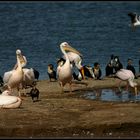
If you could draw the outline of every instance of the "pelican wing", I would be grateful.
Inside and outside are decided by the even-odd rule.
[[[4,84],[7,83],[8,83],[8,82],[11,77],[13,73],[13,71],[16,71],[14,70],[10,70],[12,71],[8,71],[4,73],[3,80]]]

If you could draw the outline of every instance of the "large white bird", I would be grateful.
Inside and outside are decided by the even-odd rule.
[[[22,102],[22,101],[19,97],[13,96],[12,95],[11,87],[10,89],[8,85],[5,85],[4,88],[4,90],[0,96],[0,108],[10,108],[8,109],[19,108],[21,106]]]
[[[24,61],[23,60],[25,59],[22,59],[23,62],[22,63],[21,62],[21,52],[18,48],[18,50],[16,50],[17,63],[17,67],[13,70],[12,71],[11,75],[8,77],[7,81],[7,85],[12,89],[17,88],[18,90],[19,91],[19,88],[19,87],[23,80],[23,75],[22,64],[23,63],[24,65]],[[19,97],[20,95],[20,91],[19,93]]]
[[[129,15],[131,19],[131,23],[132,29],[135,29],[136,26],[140,25],[140,16],[138,15],[137,14],[137,13],[130,12],[129,14],[128,12],[128,17]]]
[[[117,71],[116,76],[120,79],[119,86],[120,89],[120,85],[122,81],[126,81],[127,83],[127,91],[128,89],[128,85],[129,85],[134,88],[135,94],[136,96],[137,94],[137,83],[135,82],[134,81],[135,76],[134,75],[132,71],[130,70],[125,69],[121,69]]]
[[[63,63],[59,65],[58,64],[57,71],[58,78],[61,88],[62,86],[62,90],[63,92],[63,88],[67,82],[68,84],[69,82],[70,88],[70,92],[72,91],[71,89],[72,77],[73,79],[72,74],[72,67],[70,63],[70,60],[66,51],[70,51],[75,53],[79,55],[81,54],[75,49],[70,46],[67,42],[64,42],[60,44],[60,48],[65,57],[66,60],[64,64]]]
[[[7,108],[11,109],[18,108],[21,106],[22,102],[22,101],[19,97],[13,96],[0,95],[0,108]]]

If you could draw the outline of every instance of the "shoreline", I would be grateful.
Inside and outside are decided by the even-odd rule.
[[[99,80],[95,80],[90,78],[85,80],[79,81],[73,80],[72,83],[72,92],[80,90],[79,91],[91,90],[96,89],[111,88],[118,88],[118,87],[117,83],[119,79],[117,78],[104,77],[103,79]],[[43,82],[47,82],[46,83],[47,88],[49,88],[50,85],[51,87],[53,83],[56,87],[55,89],[51,89],[50,92],[61,92],[61,89],[59,85],[58,81],[54,81],[50,82],[49,80],[39,80],[37,84],[38,89],[39,88],[41,87],[41,89],[44,88],[42,89],[47,89],[41,85]],[[135,79],[133,80],[138,83],[138,86],[137,86],[139,90],[140,84],[140,78]],[[69,91],[69,86],[67,83],[64,87],[64,91],[68,91],[67,92]],[[125,87],[126,86],[126,82],[124,81],[121,82],[121,87]],[[132,89],[132,87],[128,87],[131,89]]]

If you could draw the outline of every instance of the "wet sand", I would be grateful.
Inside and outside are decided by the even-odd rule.
[[[73,81],[72,93],[69,92],[69,86],[66,84],[65,91],[62,95],[61,89],[57,81],[55,82],[51,82],[48,80],[42,80],[38,81],[37,86],[40,92],[39,101],[33,102],[31,96],[22,97],[22,104],[20,108],[14,109],[0,109],[1,113],[0,118],[0,137],[3,138],[140,138],[140,102],[105,102],[97,100],[91,100],[85,99],[80,97],[79,94],[87,90],[92,91],[95,89],[104,88],[113,88],[117,87],[117,78],[105,78],[101,80],[95,80],[91,79],[80,81]],[[140,78],[135,80],[140,86]],[[122,87],[127,83],[123,82]],[[27,89],[26,92],[30,92],[30,89]]]

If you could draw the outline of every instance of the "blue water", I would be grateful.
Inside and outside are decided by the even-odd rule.
[[[98,61],[100,64],[103,76],[105,73],[105,67],[109,60],[111,54],[118,55],[124,67],[126,67],[128,58],[132,58],[134,66],[137,72],[139,72],[140,47],[140,26],[134,33],[129,26],[130,22],[130,18],[127,16],[128,12],[136,12],[140,14],[140,2],[136,1],[137,2],[129,1],[125,2],[121,1],[117,2],[110,1],[100,2],[90,1],[86,2],[86,1],[81,2],[77,1],[69,2],[56,2],[47,1],[42,2],[38,1],[31,2],[23,2],[19,1],[15,2],[1,1],[0,4],[0,75],[3,75],[5,71],[11,70],[16,62],[16,58],[15,53],[16,49],[21,49],[23,53],[26,57],[28,61],[27,67],[33,67],[37,69],[40,73],[40,79],[48,79],[47,70],[47,65],[50,63],[54,64],[56,70],[56,60],[62,56],[59,46],[61,42],[66,41],[73,47],[80,51],[83,55],[83,64],[85,64],[93,66],[94,62]]]
[[[136,95],[133,93],[132,92],[123,90],[122,92],[117,91],[119,90],[107,89],[101,89],[97,91],[96,90],[92,91],[87,91],[85,92],[81,95],[79,96],[86,99],[95,100],[105,101],[122,102],[137,102],[135,101],[139,102],[140,100],[140,93],[137,94],[139,95]]]

